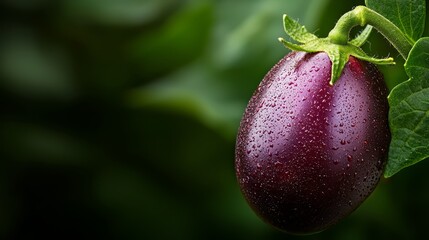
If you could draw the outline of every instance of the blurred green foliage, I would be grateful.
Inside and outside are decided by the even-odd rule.
[[[234,175],[234,143],[239,121],[249,98],[266,72],[288,51],[277,41],[277,37],[284,36],[281,19],[285,12],[320,36],[325,36],[341,14],[364,1],[302,0],[227,1],[223,0],[3,0],[0,4],[1,31],[0,40],[0,97],[1,101],[0,128],[0,239],[80,239],[84,238],[107,239],[392,239],[422,239],[426,234],[429,194],[426,188],[429,181],[424,175],[429,169],[429,163],[422,163],[382,182],[372,196],[353,214],[337,225],[317,235],[301,237],[287,235],[271,228],[254,215],[241,196]],[[382,67],[391,87],[405,79],[399,56],[379,35],[374,34],[365,48],[372,54],[382,56],[391,55],[398,60],[398,67]]]

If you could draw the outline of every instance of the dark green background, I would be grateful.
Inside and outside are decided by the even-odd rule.
[[[429,207],[428,177],[429,163],[423,162],[388,179],[383,179],[371,197],[356,211],[337,225],[317,235],[298,237],[278,232],[258,219],[244,201],[236,182],[234,172],[234,144],[239,121],[249,98],[266,72],[288,51],[276,39],[284,35],[281,18],[286,13],[320,36],[326,36],[338,17],[363,1],[303,0],[240,0],[67,0],[59,1],[37,0],[3,0],[0,4],[1,31],[0,44],[0,239],[85,239],[395,239],[423,239],[427,234]],[[406,79],[399,54],[378,34],[373,34],[365,48],[371,55],[395,57],[398,63],[396,67],[382,67],[391,87]]]

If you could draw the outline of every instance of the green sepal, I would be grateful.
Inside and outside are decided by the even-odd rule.
[[[294,44],[290,42],[289,42],[282,38],[278,38],[279,41],[284,44],[284,46],[294,51],[299,51],[310,52],[309,50],[304,48],[300,45]]]
[[[367,25],[363,31],[356,37],[353,40],[349,41],[349,43],[357,47],[361,47],[366,41],[367,39],[370,35],[372,31],[373,27],[371,25]]]
[[[319,52],[326,52],[328,55],[332,63],[330,84],[333,85],[340,77],[345,66],[348,61],[350,56],[353,56],[359,59],[379,65],[394,64],[393,58],[387,58],[381,59],[370,57],[360,48],[366,41],[371,32],[372,27],[368,25],[356,38],[343,45],[334,43],[328,38],[318,38],[313,34],[309,33],[306,28],[284,14],[283,19],[285,32],[294,40],[302,44],[295,44],[285,40],[283,37],[278,40],[288,48],[295,51],[312,52],[310,53]]]
[[[306,28],[298,23],[298,22],[292,19],[284,13],[283,18],[283,24],[285,32],[294,40],[300,43],[304,43],[317,39],[317,36],[313,34],[308,32]]]
[[[339,48],[331,47],[333,48],[327,48],[326,51],[332,63],[331,68],[331,74],[330,85],[333,85],[337,79],[339,79],[345,66],[348,61],[349,57],[349,55],[345,53]]]

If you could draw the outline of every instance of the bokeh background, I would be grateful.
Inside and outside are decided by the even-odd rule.
[[[376,190],[360,208],[339,224],[317,235],[300,237],[284,234],[263,223],[247,206],[236,183],[234,172],[234,145],[239,121],[249,98],[267,71],[288,51],[277,41],[277,37],[285,37],[282,26],[282,14],[286,13],[320,36],[325,36],[341,15],[364,1],[312,0],[55,0],[2,0],[0,4],[1,31],[0,44],[0,239],[283,239],[424,239],[427,235],[429,200],[429,162],[423,162],[388,179],[383,179]],[[405,79],[400,55],[376,32],[365,47],[371,55],[396,57],[398,64],[394,67],[382,67],[391,87]]]

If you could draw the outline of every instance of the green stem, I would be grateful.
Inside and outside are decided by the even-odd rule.
[[[398,51],[404,59],[406,59],[413,45],[397,26],[391,22],[383,16],[376,12],[364,6],[359,6],[354,9],[350,11],[345,14],[340,18],[335,26],[331,31],[328,36],[331,42],[337,44],[344,45],[348,44],[349,34],[352,28],[356,26],[364,26],[367,24],[371,25],[381,33]]]

